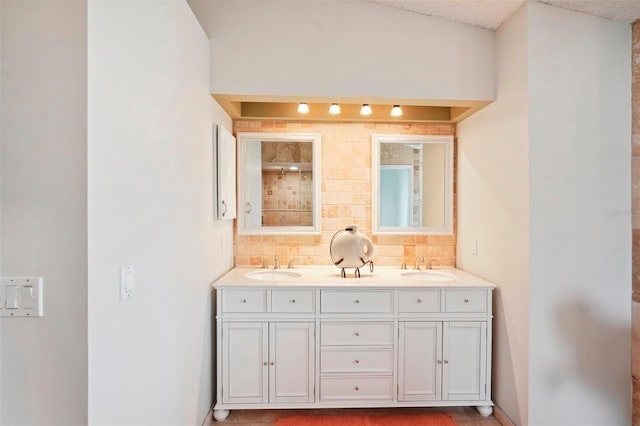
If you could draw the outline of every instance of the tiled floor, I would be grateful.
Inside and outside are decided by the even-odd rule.
[[[226,420],[221,423],[211,420],[207,426],[225,425],[244,426],[272,426],[278,418],[296,415],[320,415],[324,414],[343,415],[361,414],[374,415],[378,415],[404,413],[413,414],[443,412],[451,414],[459,426],[500,426],[500,424],[493,416],[486,418],[481,416],[474,408],[466,407],[457,407],[453,408],[391,408],[369,409],[333,409],[311,410],[232,410]]]

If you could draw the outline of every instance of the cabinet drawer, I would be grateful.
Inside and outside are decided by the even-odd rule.
[[[321,311],[324,313],[393,313],[393,298],[391,290],[363,290],[361,291],[321,290]]]
[[[487,308],[487,291],[483,289],[447,289],[445,292],[445,312],[486,312]]]
[[[372,322],[323,322],[320,327],[321,329],[321,345],[332,346],[339,346],[352,345],[356,346],[377,345],[393,345],[393,322],[382,322],[378,323]]]
[[[313,313],[315,309],[314,296],[314,290],[289,290],[272,290],[271,299],[272,312],[277,313]]]
[[[404,313],[437,312],[440,312],[440,289],[419,289],[417,290],[399,290],[399,312]]]
[[[321,364],[320,369],[321,373],[372,373],[391,374],[393,369],[393,351],[389,349],[362,349],[340,348],[323,348],[321,352]]]
[[[375,377],[365,376],[352,376],[350,377],[321,377],[320,382],[320,401],[341,400],[392,400],[392,376]]]
[[[256,289],[230,290],[224,289],[222,295],[222,312],[266,312],[266,290]]]

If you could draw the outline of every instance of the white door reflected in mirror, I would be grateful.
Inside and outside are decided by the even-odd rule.
[[[413,167],[410,165],[380,165],[380,225],[385,226],[406,227],[413,226],[413,205],[414,201],[413,190]]]
[[[453,226],[453,136],[383,135],[372,135],[372,233],[377,234],[397,234],[452,235]]]

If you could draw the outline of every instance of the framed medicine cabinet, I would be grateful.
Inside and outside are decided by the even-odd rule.
[[[372,135],[372,234],[421,235],[453,235],[453,136],[387,135]]]
[[[214,220],[236,219],[236,141],[232,134],[221,125],[214,124],[213,129],[213,174],[214,178],[213,187],[213,212]]]
[[[321,143],[321,134],[295,133],[239,133],[237,134],[238,146],[238,190],[237,223],[238,234],[245,235],[321,234],[321,214],[320,191],[321,169],[320,165]]]

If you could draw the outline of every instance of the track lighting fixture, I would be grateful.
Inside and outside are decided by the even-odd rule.
[[[368,116],[372,114],[372,109],[369,104],[363,104],[361,110],[360,109],[360,114],[364,116]]]
[[[310,112],[309,107],[306,102],[302,102],[298,104],[297,112],[301,114],[306,114]]]
[[[393,105],[393,107],[390,113],[391,116],[395,117],[399,117],[403,115],[403,112],[400,106],[401,105]]]

